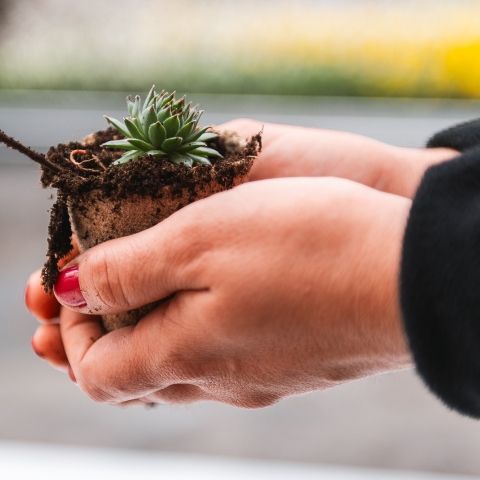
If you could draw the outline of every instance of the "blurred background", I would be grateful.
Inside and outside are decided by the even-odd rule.
[[[217,123],[240,116],[315,127],[347,130],[404,146],[422,146],[432,133],[455,122],[480,116],[480,2],[471,0],[439,1],[297,0],[156,0],[117,1],[0,0],[0,127],[39,150],[61,141],[79,138],[104,126],[102,114],[123,115],[125,93],[146,91],[154,81],[160,87],[188,93],[207,110],[206,122]],[[235,470],[253,459],[267,462],[261,476],[255,468],[248,478],[266,478],[279,461],[295,463],[293,478],[300,478],[308,463],[313,478],[337,478],[333,472],[367,472],[363,478],[375,478],[370,469],[383,469],[379,478],[387,478],[385,471],[420,471],[457,475],[480,475],[480,429],[477,423],[450,412],[434,399],[411,371],[362,380],[329,391],[293,398],[265,410],[245,411],[215,404],[123,410],[91,404],[63,374],[50,369],[32,355],[29,343],[36,324],[23,308],[23,288],[29,273],[44,262],[47,221],[52,192],[41,190],[37,168],[14,152],[0,148],[0,380],[0,472],[14,457],[11,445],[28,448],[21,462],[39,461],[40,444],[79,448],[119,448],[164,460],[173,452],[196,465],[194,455],[204,455],[221,465],[220,456],[237,459]],[[337,466],[340,470],[325,470],[326,466]]]
[[[279,94],[300,95],[345,95],[437,97],[442,96],[466,98],[478,97],[480,39],[477,19],[480,15],[480,4],[474,0],[437,1],[433,0],[376,1],[354,0],[260,0],[177,0],[173,2],[152,0],[63,2],[55,0],[3,0],[0,87],[13,88],[128,90],[145,88],[154,79],[167,89],[219,93]]]

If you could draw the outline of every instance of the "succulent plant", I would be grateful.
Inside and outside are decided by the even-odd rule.
[[[186,103],[186,97],[176,99],[175,92],[171,93],[164,91],[157,93],[153,85],[142,106],[140,96],[127,97],[128,116],[121,121],[105,116],[105,120],[126,138],[106,142],[102,146],[118,150],[125,150],[125,154],[113,163],[115,165],[122,164],[145,155],[167,159],[173,163],[190,166],[199,165],[211,165],[210,158],[222,158],[221,154],[215,149],[208,147],[207,142],[217,136],[214,132],[209,131],[210,126],[201,128],[198,124],[203,111]]]

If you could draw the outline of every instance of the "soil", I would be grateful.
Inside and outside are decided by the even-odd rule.
[[[44,267],[42,277],[46,291],[52,291],[58,276],[58,262],[69,254],[72,248],[71,240],[72,232],[68,207],[75,200],[84,198],[92,192],[120,207],[124,199],[135,197],[149,197],[161,201],[162,196],[167,195],[171,198],[187,196],[186,200],[179,203],[179,207],[198,199],[198,185],[207,185],[213,182],[221,185],[224,190],[234,187],[236,178],[246,176],[254,159],[261,150],[261,134],[257,134],[243,145],[234,133],[224,133],[215,139],[209,142],[209,146],[215,148],[224,156],[220,159],[211,159],[212,165],[190,167],[172,164],[169,160],[145,156],[122,165],[110,166],[114,161],[121,156],[122,152],[102,148],[101,144],[109,140],[122,138],[114,129],[110,128],[90,135],[81,142],[72,142],[51,147],[46,155],[47,164],[42,165],[42,183],[44,187],[52,187],[58,190],[57,199],[51,210],[48,244],[47,261]],[[82,200],[75,204],[82,208]],[[110,238],[117,238],[114,231]],[[54,169],[48,165],[55,165]]]

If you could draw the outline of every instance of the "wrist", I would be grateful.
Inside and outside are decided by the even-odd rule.
[[[388,162],[389,174],[384,176],[390,181],[386,191],[409,198],[413,197],[426,170],[431,166],[451,159],[459,155],[458,151],[447,148],[411,148],[393,147],[390,152],[392,162]]]
[[[397,197],[387,215],[393,215],[394,220],[388,223],[388,231],[383,232],[382,237],[385,241],[383,254],[379,255],[378,264],[374,270],[377,274],[382,271],[383,282],[377,283],[376,308],[371,317],[372,324],[372,331],[379,335],[379,342],[372,344],[372,351],[377,354],[384,371],[390,371],[412,367],[411,354],[407,339],[405,334],[399,296],[399,286],[400,268],[404,233],[411,205],[409,200]]]
[[[315,291],[334,293],[318,312],[318,344],[322,345],[324,339],[337,338],[334,349],[329,341],[325,349],[319,349],[319,358],[323,366],[328,365],[327,360],[330,354],[331,371],[327,372],[326,378],[334,378],[336,374],[343,381],[375,374],[407,368],[411,366],[410,350],[405,337],[399,299],[398,283],[403,236],[411,203],[408,199],[393,195],[387,195],[373,189],[349,182],[332,179],[337,188],[333,193],[327,191],[327,185],[323,185],[322,192],[333,203],[326,208],[322,205],[316,217],[321,218],[327,211],[330,219],[332,214],[336,220],[332,231],[327,230],[328,222],[324,221],[321,236],[323,243],[331,234],[334,239],[332,254],[326,257],[335,259],[332,263],[335,272],[346,272],[330,279],[326,288],[324,275],[316,277],[319,283]],[[339,371],[337,365],[343,365]],[[326,331],[332,335],[325,336]]]

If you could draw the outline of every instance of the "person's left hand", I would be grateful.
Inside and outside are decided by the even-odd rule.
[[[250,180],[292,177],[322,177],[327,176],[348,179],[378,190],[411,198],[415,191],[425,171],[429,166],[452,158],[458,155],[457,151],[446,148],[408,148],[391,145],[360,135],[347,132],[269,123],[263,125],[257,121],[249,119],[237,119],[218,127],[219,130],[231,130],[246,138],[257,133],[263,128],[263,149],[253,166],[250,176]]]

